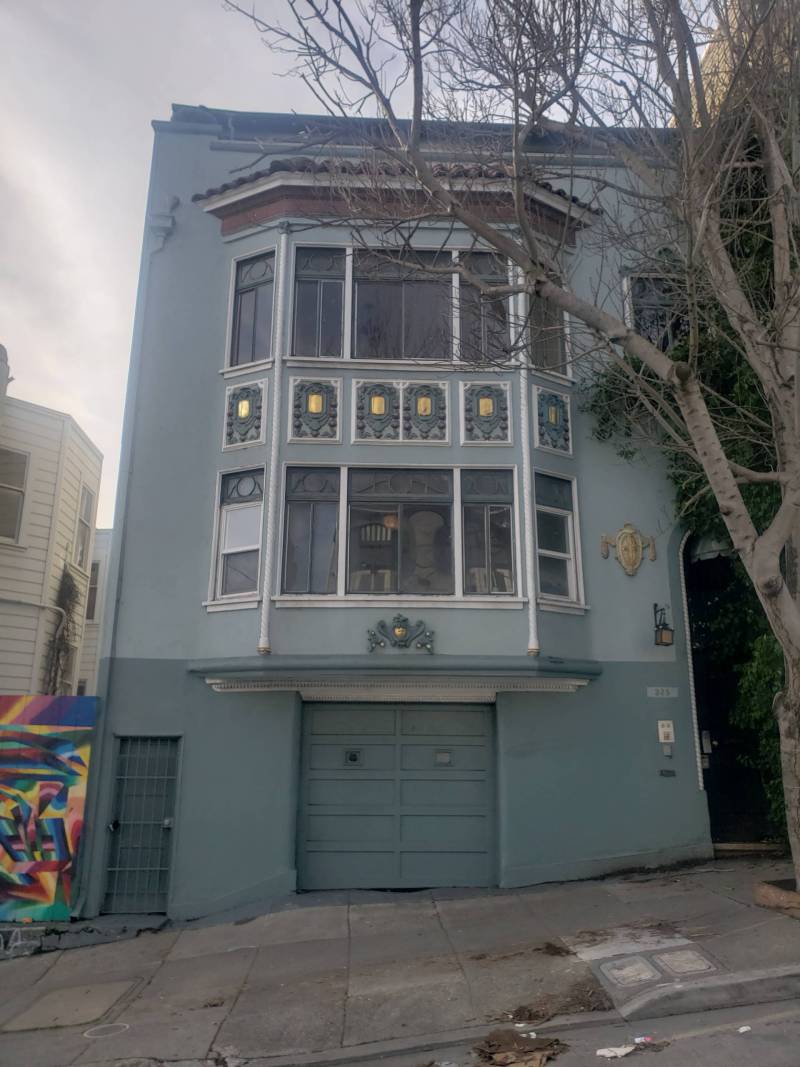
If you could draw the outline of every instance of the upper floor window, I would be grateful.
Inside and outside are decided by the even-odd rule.
[[[535,497],[538,564],[538,586],[540,594],[574,601],[578,601],[578,579],[576,561],[576,540],[574,519],[573,480],[540,473],[535,473]]]
[[[461,471],[461,490],[463,513],[464,573],[464,594],[510,594],[514,592],[513,544],[513,480],[511,471],[477,469]]]
[[[0,447],[0,537],[15,542],[19,540],[24,499],[28,459],[27,454]]]
[[[507,297],[488,299],[482,295],[480,289],[461,277],[459,282],[460,342],[460,356],[461,360],[479,362],[485,359],[494,362],[506,362],[511,355]],[[491,253],[473,252],[462,256],[463,265],[476,277],[490,285],[506,285],[508,281],[507,263],[503,258]]]
[[[529,308],[529,327],[531,358],[532,365],[536,368],[564,375],[568,373],[564,316],[562,312],[541,298],[531,297]]]
[[[655,275],[632,275],[630,279],[630,314],[632,327],[658,348],[665,352],[684,336],[688,329],[686,318],[681,312],[682,300],[673,282],[668,278]]]
[[[342,356],[346,255],[344,249],[298,247],[296,251],[293,355],[301,357],[338,357]]]
[[[221,481],[218,535],[218,555],[216,571],[216,596],[221,597],[255,593],[258,588],[264,475],[262,469],[233,472],[223,475]]]
[[[94,621],[96,618],[100,564],[96,559],[91,565],[90,576],[87,593],[86,621]]]
[[[361,469],[351,469],[349,479],[348,592],[355,593],[423,595],[432,594],[452,594],[454,590],[452,535],[453,488],[451,471],[419,469],[413,470]]]
[[[74,562],[81,569],[87,569],[89,561],[89,551],[92,533],[94,504],[94,493],[83,484],[81,490],[74,556]]]
[[[233,326],[230,361],[232,367],[267,359],[271,356],[271,344],[275,257],[273,251],[254,258],[239,262],[236,269]]]
[[[357,251],[354,255],[354,322],[353,357],[359,359],[447,360],[452,358],[452,256],[449,251],[394,254],[387,252]],[[439,276],[437,269],[443,269],[448,272]]]
[[[338,522],[340,475],[338,468],[309,468],[291,467],[287,472],[284,535],[284,563],[282,588],[284,593],[329,594],[336,593],[338,572]]]

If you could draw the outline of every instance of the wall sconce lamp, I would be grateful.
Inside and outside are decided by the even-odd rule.
[[[307,394],[307,411],[311,414],[321,414],[323,410],[323,397],[321,393],[317,392],[311,392]]]
[[[654,624],[654,642],[656,646],[665,647],[672,646],[674,642],[674,629],[667,624],[666,617],[666,607],[653,604]]]

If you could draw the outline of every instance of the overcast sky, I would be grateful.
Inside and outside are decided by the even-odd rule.
[[[225,10],[222,0],[0,0],[0,144],[0,342],[7,346],[13,378],[11,395],[70,413],[105,454],[98,524],[105,527],[112,522],[125,388],[152,138],[151,119],[169,117],[171,102],[264,111],[318,111],[318,106],[299,81],[277,77],[287,61],[272,55],[246,20]],[[283,0],[260,0],[260,12],[280,11]]]

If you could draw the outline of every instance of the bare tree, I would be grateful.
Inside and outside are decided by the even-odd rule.
[[[544,304],[581,326],[583,350],[615,370],[624,401],[613,412],[695,465],[699,492],[711,493],[785,657],[785,687],[776,697],[789,836],[800,885],[800,609],[795,541],[800,542],[800,397],[797,372],[800,355],[800,9],[790,0],[285,0],[283,17],[276,21],[229,3],[252,21],[271,46],[294,56],[299,74],[329,115],[375,117],[363,149],[375,166],[373,190],[389,227],[400,216],[397,198],[386,201],[385,166],[404,176],[404,223],[445,218],[514,266],[508,282],[492,282],[459,265],[463,277],[489,301],[523,293],[534,313]],[[532,190],[546,180],[601,207],[584,239],[621,253],[631,269],[667,276],[682,302],[680,336],[659,335],[613,310],[599,290],[589,296],[571,289],[556,244],[543,238],[532,211]],[[702,342],[711,316],[763,400],[763,417],[755,416],[733,396],[720,395],[709,381]],[[439,164],[446,130],[452,141],[451,159],[469,155],[484,165],[480,179],[465,185]],[[751,486],[772,486],[775,502],[767,521],[757,524],[747,499]],[[512,205],[513,227],[480,210],[490,174],[490,191]],[[750,465],[737,462],[735,444],[750,433],[757,442]],[[767,250],[767,273],[752,272],[748,250],[755,243]]]

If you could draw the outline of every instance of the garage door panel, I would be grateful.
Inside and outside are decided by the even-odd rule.
[[[479,815],[403,815],[400,820],[401,834],[401,846],[404,850],[409,846],[428,846],[446,851],[464,848],[474,851],[484,851],[487,845],[486,818]]]
[[[393,770],[395,762],[396,750],[394,745],[385,745],[365,744],[357,736],[351,743],[343,742],[311,744],[309,766],[313,770],[347,769],[357,765],[368,771],[375,770]],[[356,761],[351,758],[354,753],[359,757]]]
[[[488,770],[488,753],[484,744],[462,745],[445,743],[439,744],[402,744],[401,749],[401,768],[405,770],[429,770],[434,768],[438,771]]]
[[[361,708],[356,705],[324,705],[313,707],[311,722],[311,735],[336,735],[340,734],[357,735],[395,735],[395,709],[391,707]]]
[[[485,781],[475,780],[460,781],[424,780],[402,781],[400,788],[400,800],[403,807],[413,806],[429,808],[476,807],[484,809],[488,806],[489,796],[488,785]]]
[[[312,814],[308,816],[306,837],[307,843],[322,842],[336,843],[357,848],[362,843],[394,844],[394,820],[391,815],[365,814]]]
[[[487,853],[451,853],[443,854],[435,852],[404,852],[400,858],[400,876],[405,884],[424,886],[460,886],[469,887],[489,885],[493,879]]]
[[[400,711],[401,721],[401,735],[443,735],[451,737],[460,736],[485,736],[487,732],[487,719],[486,712],[482,710],[475,710],[436,708],[405,708]]]
[[[305,858],[305,886],[331,889],[368,888],[397,884],[400,877],[396,853],[392,851],[382,852],[334,852],[308,851]]]
[[[307,795],[309,807],[325,806],[392,807],[395,799],[395,785],[393,780],[368,780],[340,779],[319,779],[309,782]]]

